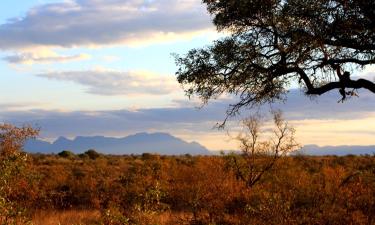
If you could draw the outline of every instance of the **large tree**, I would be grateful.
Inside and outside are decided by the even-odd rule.
[[[176,56],[176,62],[179,68],[176,73],[178,80],[184,87],[188,96],[197,95],[205,102],[226,93],[233,94],[239,96],[239,101],[232,105],[228,112],[229,116],[237,113],[240,108],[284,99],[287,90],[291,82],[298,83],[307,95],[320,95],[332,90],[337,89],[343,101],[349,96],[356,95],[356,89],[363,88],[375,93],[375,85],[372,81],[358,77],[355,73],[367,66],[375,63],[375,0],[203,0],[209,12],[213,17],[213,21],[218,30],[224,32],[226,37],[216,41],[210,46],[204,48],[191,50],[184,56]]]

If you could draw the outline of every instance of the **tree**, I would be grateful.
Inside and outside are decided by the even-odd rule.
[[[294,128],[290,126],[287,122],[285,122],[280,111],[272,112],[273,116],[274,128],[272,131],[272,136],[263,139],[260,134],[265,134],[262,129],[262,121],[260,116],[256,115],[243,120],[244,132],[240,133],[236,139],[239,141],[241,150],[241,155],[232,154],[227,157],[227,163],[229,168],[234,170],[237,177],[245,183],[248,188],[250,188],[260,181],[264,174],[270,171],[278,160],[282,157],[300,148],[299,144],[295,140],[294,136],[295,132]]]
[[[18,153],[23,150],[23,146],[26,140],[30,139],[31,138],[35,138],[38,134],[39,132],[40,131],[29,126],[20,127],[16,127],[10,124],[0,124],[0,154],[1,158],[13,155]]]
[[[342,102],[348,97],[357,95],[356,90],[363,88],[375,93],[375,84],[367,79],[355,79],[352,73],[375,63],[375,1],[363,0],[202,0],[207,6],[208,11],[213,17],[213,21],[219,31],[224,31],[228,34],[225,38],[215,41],[212,46],[191,50],[184,56],[176,56],[176,63],[179,69],[176,73],[178,81],[183,85],[188,96],[196,95],[202,99],[204,103],[225,93],[233,94],[239,96],[239,101],[231,106],[227,112],[229,116],[237,113],[243,107],[247,107],[285,99],[285,94],[290,83],[297,82],[304,90],[307,95],[320,95],[332,90],[339,90]]]
[[[20,128],[9,124],[0,124],[0,224],[25,224],[27,219],[25,216],[26,207],[23,207],[21,203],[14,200],[15,195],[17,195],[16,191],[17,183],[25,177],[24,170],[26,166],[27,159],[27,154],[22,152],[22,147],[27,139],[36,137],[38,135],[38,131],[29,126],[25,126]]]

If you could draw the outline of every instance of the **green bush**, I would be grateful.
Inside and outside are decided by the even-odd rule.
[[[102,155],[93,149],[90,149],[88,150],[83,154],[86,154],[90,159],[94,160],[100,157]]]
[[[75,155],[72,151],[66,150],[60,152],[59,151],[58,156],[65,158],[74,158],[75,156]]]

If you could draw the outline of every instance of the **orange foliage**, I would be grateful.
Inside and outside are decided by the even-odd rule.
[[[241,180],[237,179],[236,174],[226,168],[225,156],[162,156],[146,154],[142,156],[102,156],[94,160],[83,157],[66,158],[53,155],[33,155],[32,169],[41,177],[36,186],[37,192],[34,206],[36,211],[51,210],[96,210],[101,213],[98,224],[271,224],[375,224],[375,156],[317,157],[293,156],[281,158],[272,170],[267,171],[259,182],[249,190]],[[34,192],[31,187],[26,192]]]
[[[364,224],[368,225],[375,224],[375,156],[352,156],[338,157],[332,156],[320,157],[290,156],[280,157],[273,167],[262,172],[262,178],[248,188],[247,184],[239,178],[237,173],[228,167],[227,156],[162,156],[150,154],[144,154],[140,156],[112,156],[96,154],[93,150],[81,155],[68,154],[50,155],[32,155],[28,157],[20,151],[23,143],[28,137],[33,137],[37,132],[30,128],[16,128],[8,125],[0,126],[0,142],[2,150],[1,159],[0,224],[24,224],[28,222],[27,218],[31,218],[34,224],[102,224],[109,225],[132,224],[210,224],[214,225],[245,224]],[[257,157],[270,157],[267,155],[257,155]],[[253,162],[264,162],[262,158]]]

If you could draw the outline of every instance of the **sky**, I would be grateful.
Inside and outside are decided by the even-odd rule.
[[[234,149],[237,145],[232,136],[237,130],[239,123],[235,121],[231,122],[225,130],[214,129],[215,125],[224,120],[226,108],[235,100],[224,96],[218,100],[214,100],[202,108],[198,99],[189,100],[176,80],[175,73],[177,69],[172,54],[184,54],[191,49],[206,46],[223,35],[216,32],[211,20],[200,0],[20,0],[16,1],[1,1],[0,6],[0,121],[19,125],[28,124],[41,128],[41,139],[52,140],[60,136],[69,137],[99,135],[120,137],[139,132],[166,132],[189,141],[197,141],[212,150]],[[359,98],[355,97],[344,103],[338,103],[340,96],[335,92],[316,98],[310,99],[297,90],[291,89],[288,95],[288,101],[271,107],[283,109],[286,119],[297,129],[297,140],[303,145],[312,144],[321,145],[375,145],[375,95],[361,90]],[[375,68],[368,67],[361,71],[357,71],[358,76],[374,76]],[[244,110],[240,118],[251,114],[252,110]]]

